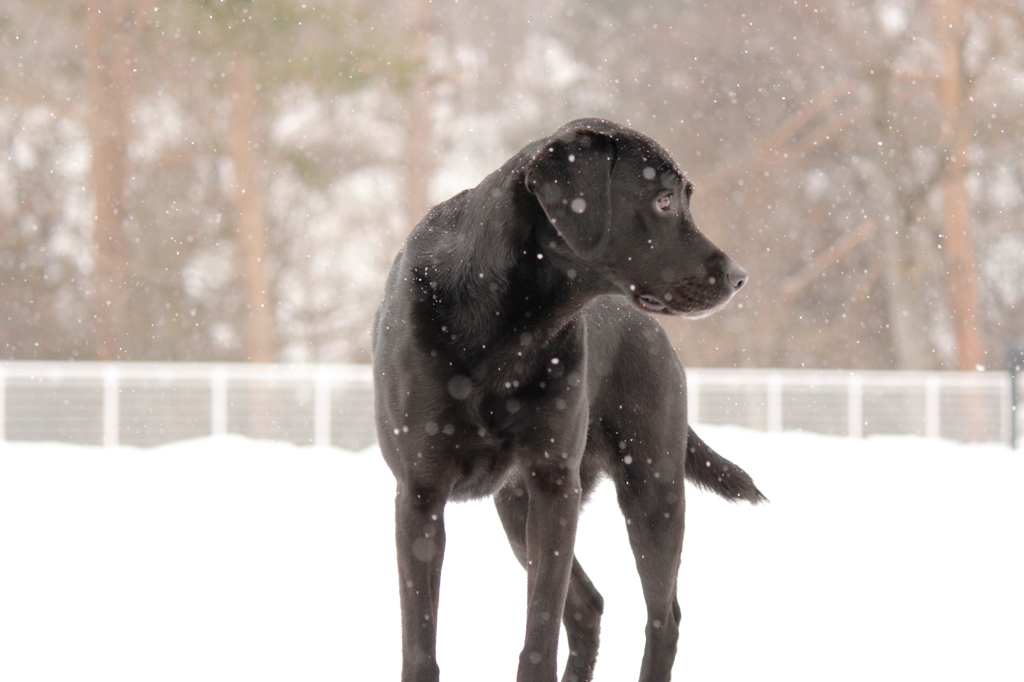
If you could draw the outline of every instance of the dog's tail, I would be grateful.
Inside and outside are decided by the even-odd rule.
[[[749,474],[714,451],[689,427],[685,472],[687,479],[699,487],[717,494],[732,502],[743,500],[756,504],[767,501],[763,494],[758,490]]]

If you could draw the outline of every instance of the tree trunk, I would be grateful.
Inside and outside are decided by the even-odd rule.
[[[946,152],[943,186],[944,195],[942,232],[951,310],[958,347],[958,369],[972,371],[984,362],[984,349],[976,318],[977,300],[977,271],[973,247],[970,199],[966,183],[967,169],[966,153],[970,138],[970,130],[967,124],[963,92],[964,77],[961,62],[964,34],[963,19],[959,0],[944,0],[940,20],[945,32],[942,75],[939,83],[943,117],[942,124],[943,141]]]
[[[128,272],[129,244],[124,230],[127,171],[127,141],[129,124],[131,37],[133,27],[130,3],[125,0],[107,0],[87,9],[86,41],[90,114],[89,120],[92,161],[90,177],[95,205],[93,240],[95,251],[95,288],[92,307],[96,359],[106,361],[125,358],[129,312]]]
[[[232,161],[235,177],[234,195],[236,235],[241,255],[241,275],[244,301],[246,306],[246,324],[243,343],[246,359],[251,362],[272,362],[275,358],[274,333],[274,310],[266,267],[266,231],[263,189],[260,183],[260,147],[256,130],[257,90],[253,63],[251,57],[239,54],[230,64],[226,73],[226,83],[231,106],[230,127],[228,135],[228,152]]]
[[[935,369],[935,356],[933,347],[929,340],[928,325],[923,302],[919,294],[920,281],[917,271],[919,258],[914,252],[912,241],[913,221],[913,202],[901,186],[899,171],[891,155],[892,151],[901,149],[900,141],[894,131],[898,130],[892,98],[895,74],[889,64],[875,63],[869,78],[875,96],[871,120],[878,143],[874,145],[875,155],[864,169],[874,188],[874,205],[882,247],[882,263],[886,292],[886,314],[892,346],[892,358],[896,369],[909,370]]]
[[[936,368],[936,357],[929,339],[927,325],[922,313],[923,303],[920,298],[911,241],[912,224],[906,220],[893,220],[891,224],[885,225],[882,231],[883,255],[887,293],[886,309],[893,345],[895,368],[905,370],[927,370]],[[902,216],[904,211],[894,212],[893,217]]]

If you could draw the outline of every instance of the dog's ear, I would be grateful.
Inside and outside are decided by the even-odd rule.
[[[608,136],[589,129],[570,131],[552,138],[537,152],[527,165],[525,171],[526,188],[535,195],[550,222],[573,250],[582,255],[591,252],[599,246],[610,229],[611,211],[611,173],[616,157],[615,142]]]

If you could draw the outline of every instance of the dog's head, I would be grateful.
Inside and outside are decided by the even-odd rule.
[[[663,148],[648,137],[630,129],[599,119],[581,119],[565,125],[542,145],[524,169],[526,188],[535,195],[547,218],[574,254],[643,310],[699,318],[722,307],[747,281],[747,273],[700,233],[693,221],[689,206],[693,187]]]

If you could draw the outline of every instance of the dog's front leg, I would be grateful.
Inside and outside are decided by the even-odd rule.
[[[436,660],[437,619],[441,571],[445,545],[445,536],[443,512],[446,499],[441,493],[400,483],[396,497],[396,543],[398,562],[402,619],[402,682],[438,682],[439,670]]]
[[[574,545],[581,498],[578,458],[575,463],[562,461],[557,464],[545,460],[534,465],[524,478],[529,490],[529,500],[526,535],[527,548],[528,602],[526,637],[519,664],[517,682],[554,682],[556,678],[558,638],[574,554]]]

